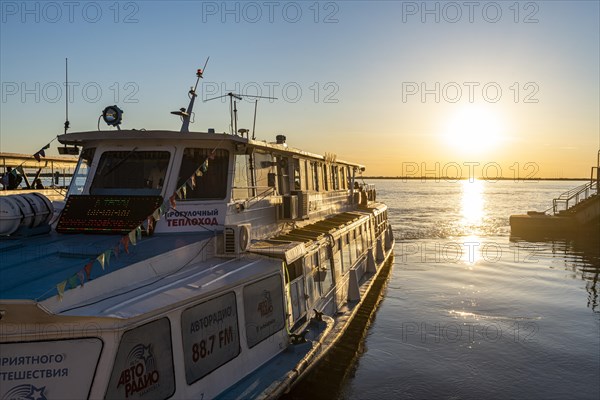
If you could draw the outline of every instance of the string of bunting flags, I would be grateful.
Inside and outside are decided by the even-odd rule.
[[[50,144],[57,138],[53,139],[53,140],[43,147],[32,156],[39,162],[41,161],[41,157],[45,157],[46,156],[45,151],[46,150],[50,148]]]
[[[103,271],[110,266],[111,257],[118,258],[122,251],[129,255],[129,245],[136,246],[142,237],[142,225],[122,236],[114,246],[105,250],[92,259],[80,270],[56,285],[58,299],[62,301],[65,291],[81,286],[83,287],[85,282],[91,280],[91,273],[96,264],[99,264]],[[217,149],[213,149],[201,164],[192,174],[169,198],[164,200],[161,205],[150,215],[146,218],[147,225],[149,231],[153,229],[154,222],[159,221],[162,216],[171,209],[176,209],[176,200],[178,196],[181,199],[186,198],[188,185],[193,190],[196,186],[196,177],[200,177],[208,171],[209,160],[213,160]]]
[[[54,138],[54,139],[44,146],[38,151],[33,154],[33,157],[37,160],[35,161],[40,162],[42,157],[46,157],[45,150],[49,149],[51,144],[57,138]],[[25,172],[23,168],[23,164],[27,161],[23,161],[22,163],[14,168],[7,172],[12,175],[15,179],[19,177],[19,173],[21,175],[25,175]],[[5,186],[9,184],[7,182]]]

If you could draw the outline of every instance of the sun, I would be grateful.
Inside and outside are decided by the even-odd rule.
[[[494,148],[499,144],[502,138],[503,130],[503,125],[501,120],[495,112],[485,107],[474,105],[470,105],[460,110],[450,118],[443,134],[446,144],[463,153],[474,154],[479,154]]]

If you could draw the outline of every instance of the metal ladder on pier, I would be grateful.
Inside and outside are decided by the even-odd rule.
[[[597,165],[591,168],[590,181],[582,185],[568,191],[553,200],[553,215],[561,214],[573,211],[576,206],[586,202],[594,196],[598,196],[600,194],[599,190],[600,186],[600,151],[599,149],[597,159]]]

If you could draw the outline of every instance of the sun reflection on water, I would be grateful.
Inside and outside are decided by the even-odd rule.
[[[462,182],[462,188],[461,211],[462,218],[461,223],[465,229],[471,233],[475,233],[474,229],[481,225],[483,220],[484,212],[483,182],[479,180],[474,180],[472,181],[466,180]]]
[[[483,193],[484,185],[483,181],[477,180],[464,180],[462,184],[461,215],[461,224],[464,232],[468,235],[464,240],[465,251],[463,251],[462,260],[466,263],[472,265],[478,262],[481,258],[481,240],[477,234],[481,230],[484,214],[484,198]]]

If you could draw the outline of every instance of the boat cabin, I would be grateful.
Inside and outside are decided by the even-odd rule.
[[[222,226],[252,220],[267,232],[279,221],[286,220],[300,222],[314,217],[325,216],[347,209],[354,199],[356,176],[363,166],[340,161],[333,156],[322,156],[290,148],[280,135],[274,144],[227,134],[132,130],[113,132],[88,132],[63,135],[58,138],[64,144],[83,147],[67,197],[76,195],[99,196],[134,196],[138,197],[161,196],[163,200],[169,199],[171,206],[163,219],[157,221],[154,228],[157,233],[223,230]]]

